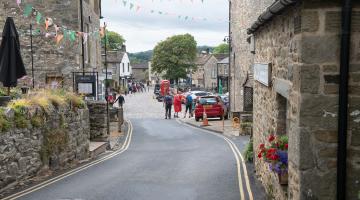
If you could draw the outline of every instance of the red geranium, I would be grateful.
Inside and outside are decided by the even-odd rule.
[[[287,151],[288,148],[288,144],[285,144],[285,148]]]
[[[265,148],[265,144],[260,144],[259,148],[262,149],[264,149]]]
[[[262,158],[262,153],[261,151],[258,155],[258,158]]]
[[[272,134],[271,133],[268,139],[269,142],[271,142],[275,140],[275,136]]]

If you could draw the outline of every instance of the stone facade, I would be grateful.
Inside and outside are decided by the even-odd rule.
[[[106,111],[106,107],[107,105],[105,101],[101,102],[102,101],[88,101],[87,104],[89,109],[90,117],[90,136],[91,140],[102,141],[108,141],[108,136],[107,125],[109,116],[107,115]]]
[[[276,175],[269,171],[267,164],[256,158],[256,170],[268,193],[275,199],[336,199],[337,142],[339,69],[340,61],[340,44],[341,8],[340,1],[325,1],[305,0],[301,3],[290,7],[254,32],[256,48],[254,63],[270,63],[272,67],[271,84],[268,88],[255,80],[254,85],[254,146],[256,150],[260,143],[266,143],[267,134],[273,133],[279,135],[287,134],[289,138],[289,182],[288,187],[283,187],[278,184]],[[360,70],[360,25],[360,3],[355,1],[352,23],[350,63],[348,136],[347,199],[357,199],[360,188],[360,152],[359,121],[360,89],[360,83],[358,78]]]
[[[34,68],[35,82],[37,87],[45,87],[45,85],[62,86],[66,88],[72,88],[73,83],[72,78],[72,72],[82,71],[81,40],[77,39],[72,43],[68,40],[64,40],[57,46],[54,37],[45,38],[44,33],[46,32],[44,24],[37,24],[34,16],[27,18],[23,16],[23,13],[16,4],[16,1],[0,0],[0,32],[2,30],[7,16],[13,17],[18,30],[20,34],[21,51],[26,69],[29,77],[31,77],[30,33],[29,32],[31,22],[35,31],[38,27],[43,35],[33,36]],[[41,13],[44,17],[48,17],[52,18],[54,23],[72,30],[79,31],[81,26],[80,19],[80,5],[79,1],[59,1],[51,0],[47,1],[29,0],[25,4],[30,4]],[[85,71],[100,71],[101,64],[100,39],[91,35],[85,45]],[[99,0],[84,0],[83,7],[84,31],[89,32],[99,30],[100,24],[100,13]],[[49,33],[55,33],[55,29],[52,25],[48,30]],[[19,6],[24,10],[25,3],[23,3]]]
[[[250,51],[250,46],[247,40],[249,37],[247,30],[251,25],[266,8],[274,2],[274,0],[231,0],[231,22],[230,26],[231,34],[230,32],[231,41],[230,74],[230,105],[231,113],[234,113],[236,115],[243,111],[243,90],[242,86],[246,81],[248,77],[253,73],[252,70],[254,55]],[[252,87],[252,83],[248,86]]]
[[[218,61],[215,56],[211,55],[211,56],[203,66],[204,70],[204,87],[205,89],[210,91],[215,90],[217,83],[217,63]]]
[[[57,169],[65,167],[68,165],[88,158],[90,136],[89,117],[89,113],[87,109],[74,110],[70,109],[63,109],[46,116],[46,122],[39,127],[35,127],[29,124],[28,128],[20,129],[13,127],[8,131],[4,132],[0,132],[0,191],[8,185],[17,181],[23,180],[29,177],[35,176],[44,169]],[[14,114],[8,114],[9,120],[14,122]],[[14,111],[10,110],[6,113],[14,113]],[[29,118],[34,117],[29,112]]]
[[[141,81],[145,82],[148,81],[148,75],[149,71],[148,67],[149,67],[147,63],[143,63],[139,64],[133,64],[132,67],[132,75],[133,79],[137,81]]]

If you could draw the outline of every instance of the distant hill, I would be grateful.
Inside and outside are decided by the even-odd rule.
[[[152,59],[153,51],[154,50],[149,50],[147,51],[140,52],[134,53],[129,53],[129,56],[131,63],[135,64],[146,63]],[[213,51],[214,47],[208,46],[198,46],[197,49],[198,53],[201,53],[203,51],[207,51],[208,48],[211,53]]]

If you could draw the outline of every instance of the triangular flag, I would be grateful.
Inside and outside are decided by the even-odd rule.
[[[76,36],[75,31],[70,31],[70,41],[73,42],[76,40]]]
[[[19,6],[21,4],[21,0],[16,0],[17,5]]]
[[[137,6],[136,9],[137,13],[139,11],[141,7],[139,6]]]
[[[123,0],[123,3],[125,7],[127,3],[127,1]]]
[[[40,24],[42,18],[42,14],[39,12],[37,12],[36,19],[37,24]]]
[[[56,39],[56,44],[58,45],[64,37],[64,35],[60,34],[58,34],[55,39]]]
[[[55,24],[54,26],[55,28],[56,36],[60,28]]]
[[[31,4],[27,4],[25,7],[24,11],[24,15],[25,17],[29,17],[32,12],[33,8]]]
[[[132,3],[130,3],[130,11],[134,6],[134,4]]]
[[[152,13],[154,13],[154,10],[149,11]]]
[[[46,18],[45,23],[45,28],[47,31],[49,26],[49,22],[48,18]]]
[[[163,13],[160,11],[157,12],[161,15]]]
[[[104,27],[102,27],[100,28],[100,32],[99,32],[101,37],[104,37],[105,33],[104,32]]]

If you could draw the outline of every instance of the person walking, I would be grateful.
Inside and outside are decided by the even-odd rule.
[[[176,118],[180,117],[178,115],[179,111],[180,113],[182,109],[181,100],[181,96],[179,91],[177,95],[175,95],[174,100],[174,117]]]
[[[114,105],[117,101],[120,109],[121,107],[122,109],[124,102],[125,104],[125,100],[122,94],[120,93],[116,100],[114,101]]]
[[[191,95],[192,94],[188,94],[186,98],[186,106],[184,118],[186,118],[187,111],[188,113],[189,111],[189,118],[191,118],[192,114],[193,99]]]
[[[165,119],[171,119],[171,110],[173,103],[173,97],[169,94],[171,93],[166,93],[168,94],[164,97],[165,111]]]

